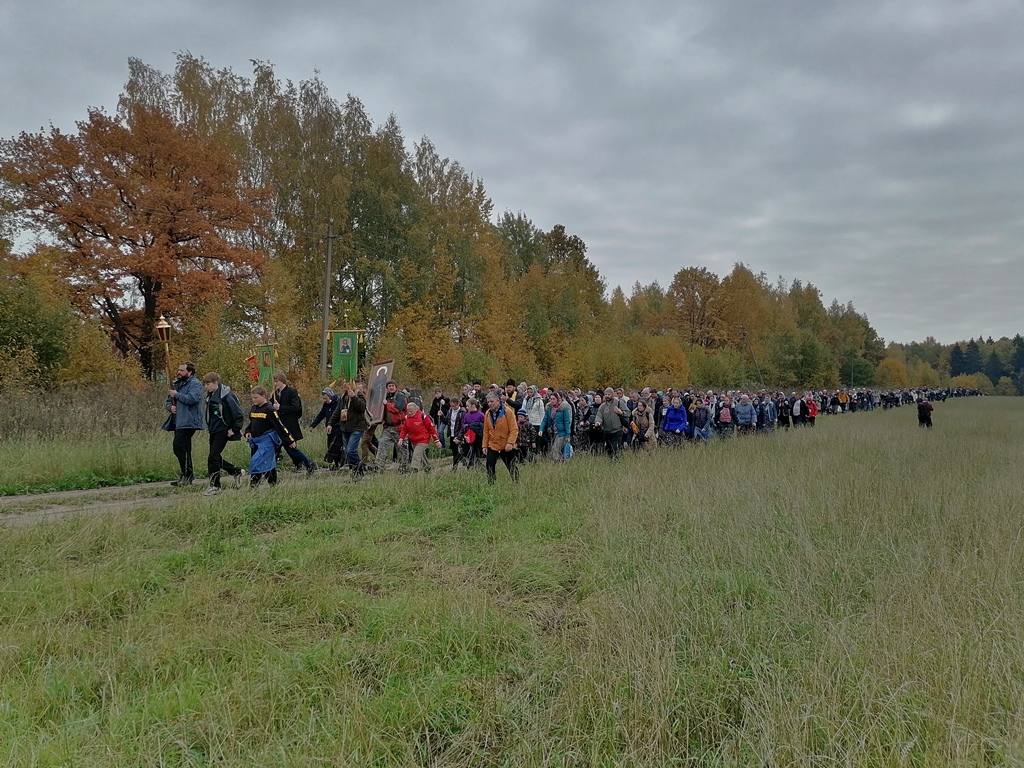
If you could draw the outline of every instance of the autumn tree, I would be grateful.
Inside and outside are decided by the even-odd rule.
[[[631,328],[659,335],[665,334],[669,329],[669,321],[670,307],[665,291],[657,281],[647,285],[642,285],[638,282],[635,283],[628,301],[629,307]]]
[[[712,347],[718,339],[722,300],[720,279],[705,267],[687,267],[676,272],[666,294],[669,309],[671,326],[687,343],[702,347]]]
[[[0,168],[15,187],[15,205],[24,223],[48,235],[67,255],[62,268],[81,310],[96,309],[106,317],[113,337],[123,355],[138,354],[146,374],[154,369],[151,344],[158,314],[181,316],[208,302],[225,300],[236,282],[253,280],[263,256],[246,246],[244,235],[255,226],[264,206],[260,192],[239,186],[236,166],[223,147],[175,124],[165,113],[138,106],[123,120],[93,108],[74,135],[56,129],[0,142]]]
[[[888,389],[893,388],[903,388],[909,386],[910,380],[906,365],[901,361],[891,356],[883,359],[876,368],[875,377],[875,382],[877,386]]]
[[[69,339],[75,320],[70,303],[62,296],[56,295],[43,276],[26,268],[25,264],[7,253],[5,244],[0,240],[0,364],[5,372],[4,385],[32,383],[45,379],[63,364],[67,357]]]

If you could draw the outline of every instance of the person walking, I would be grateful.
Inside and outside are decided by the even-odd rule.
[[[315,418],[309,424],[309,429],[315,429],[322,421],[325,425],[325,429],[330,423],[331,418],[337,409],[341,398],[337,395],[331,387],[324,387],[321,392],[322,407]],[[324,461],[329,462],[328,456],[330,455],[332,446],[332,437],[330,432],[327,432]]]
[[[328,449],[325,455],[324,460],[329,469],[336,471],[347,464],[347,453],[350,434],[348,425],[349,405],[349,394],[347,389],[337,396],[337,404],[326,424],[326,430],[328,437]]]
[[[546,437],[550,446],[549,456],[554,460],[560,462],[565,460],[565,448],[571,437],[572,423],[572,409],[570,404],[561,398],[557,392],[551,392],[548,396],[549,406],[542,420],[539,430],[538,443],[542,437]]]
[[[460,398],[453,398],[450,405],[446,426],[449,438],[449,444],[452,454],[452,468],[454,471],[462,457],[462,429],[463,419],[467,411]]]
[[[195,433],[203,429],[203,404],[204,389],[195,375],[195,365],[191,362],[185,362],[178,366],[176,379],[168,393],[164,406],[171,415],[164,427],[174,432],[172,449],[178,461],[180,473],[178,479],[170,483],[172,487],[183,487],[191,485],[194,481],[194,470],[192,458],[192,440]]]
[[[392,380],[386,383],[383,417],[383,427],[379,440],[374,467],[378,471],[382,471],[391,457],[393,451],[398,445],[400,428],[406,416],[407,396],[399,390],[396,382]],[[403,467],[406,463],[402,454],[403,449],[399,448],[399,465]]]
[[[282,445],[293,450],[296,446],[294,439],[275,408],[273,403],[269,402],[266,388],[258,386],[251,390],[252,407],[249,413],[249,422],[244,433],[251,449],[250,469],[250,488],[256,488],[264,478],[271,487],[278,484],[277,461],[277,448]]]
[[[630,418],[630,427],[633,434],[632,447],[636,449],[653,447],[654,443],[653,437],[654,433],[653,418],[648,408],[646,400],[640,399],[632,411]]]
[[[365,384],[361,380],[347,386],[345,394],[347,399],[346,418],[347,441],[345,453],[345,464],[351,468],[357,478],[361,477],[365,468],[364,463],[365,457],[359,453],[363,435],[369,428],[369,416],[365,392]]]
[[[712,434],[712,424],[713,418],[710,403],[704,399],[698,396],[693,408],[690,420],[692,425],[693,439],[696,442],[708,442]]]
[[[528,412],[525,407],[518,410],[517,417],[518,436],[516,445],[518,452],[518,461],[522,463],[527,461],[531,461],[535,458],[537,449],[537,437],[538,431],[529,421],[528,416]]]
[[[620,448],[622,444],[624,427],[628,423],[613,389],[609,387],[604,390],[603,401],[596,411],[595,426],[601,432],[606,450],[609,456],[613,461],[618,459]]]
[[[687,410],[683,404],[682,398],[678,395],[674,395],[671,399],[669,407],[664,410],[661,423],[661,441],[664,445],[677,447],[683,444],[686,438],[688,419]]]
[[[519,482],[519,472],[516,462],[516,444],[518,437],[518,428],[516,414],[502,402],[500,394],[492,393],[487,396],[487,410],[484,420],[483,452],[486,458],[486,468],[488,483],[493,485],[496,480],[496,464],[499,457],[505,465],[513,482]]]
[[[296,388],[288,383],[286,375],[282,372],[273,373],[274,391],[272,398],[272,406],[291,435],[293,439],[283,445],[284,449],[293,463],[296,469],[305,468],[307,475],[314,474],[317,465],[303,453],[297,446],[297,442],[303,438],[300,423],[302,415],[302,402]]]
[[[451,400],[444,395],[443,389],[439,388],[435,388],[429,414],[438,432],[443,450],[446,445],[446,436],[448,420],[448,416],[451,405]],[[450,435],[448,435],[447,440],[450,441]]]
[[[236,488],[239,488],[247,471],[234,465],[223,458],[223,452],[229,441],[240,441],[244,424],[244,414],[236,396],[229,387],[223,384],[218,373],[210,372],[203,377],[203,387],[205,391],[205,413],[209,442],[208,469],[209,485],[203,495],[215,495],[221,491],[221,477],[225,474],[234,478]]]
[[[932,413],[934,408],[930,401],[924,399],[919,402],[917,406],[918,419],[920,427],[931,429],[933,427],[932,418]]]
[[[423,413],[418,404],[410,400],[406,406],[406,416],[400,427],[398,444],[401,451],[407,443],[411,446],[412,452],[409,469],[414,472],[419,470],[430,471],[426,459],[426,453],[430,443],[434,442],[440,450],[442,446],[435,424],[429,415]]]
[[[482,455],[482,446],[484,430],[484,414],[480,409],[478,401],[471,397],[467,402],[466,411],[463,415],[458,429],[455,434],[458,439],[454,442],[459,446],[460,458],[467,468],[474,468]],[[453,460],[453,470],[459,462]]]
[[[757,412],[750,399],[747,394],[742,394],[735,410],[736,419],[735,422],[738,435],[745,435],[753,433],[756,426],[757,418]]]

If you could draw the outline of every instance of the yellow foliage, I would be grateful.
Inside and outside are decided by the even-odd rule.
[[[448,331],[433,325],[428,311],[420,305],[413,304],[408,306],[394,316],[391,325],[401,333],[405,356],[409,366],[412,382],[424,384],[450,381],[453,371],[461,366],[461,351]]]
[[[915,387],[939,387],[941,382],[940,374],[926,362],[919,360],[909,367],[910,386]]]
[[[875,382],[877,386],[884,388],[904,388],[909,386],[910,381],[907,369],[903,362],[893,357],[887,357],[878,364],[875,373]]]
[[[673,336],[657,336],[635,335],[632,340],[632,361],[637,374],[635,384],[655,386],[662,389],[671,386],[684,386],[689,384],[691,373],[690,362],[678,339]]]
[[[125,358],[116,351],[108,334],[97,323],[82,323],[72,330],[67,362],[56,374],[56,381],[63,385],[97,385],[109,383],[123,384],[128,383],[142,385],[143,381],[140,367],[135,359]]]
[[[985,374],[977,373],[979,374],[959,375],[950,379],[949,386],[953,388],[963,388],[976,390],[989,395],[994,394],[995,389],[992,383]]]

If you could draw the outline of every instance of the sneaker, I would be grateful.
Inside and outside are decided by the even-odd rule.
[[[221,488],[217,486],[209,486],[203,493],[204,496],[213,496],[218,494],[221,492]]]
[[[193,476],[182,476],[177,480],[170,483],[171,487],[184,487],[192,485],[194,478]]]
[[[314,462],[310,462],[305,469],[307,477],[311,475],[317,470],[317,466]]]
[[[234,476],[234,486],[236,490],[241,488],[245,481],[245,479],[249,474],[246,469],[241,469],[239,473]]]

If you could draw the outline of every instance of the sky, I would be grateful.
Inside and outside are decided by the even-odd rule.
[[[131,56],[171,72],[176,52],[187,51],[247,76],[252,59],[272,62],[279,77],[298,81],[318,74],[335,97],[357,96],[378,124],[394,113],[411,145],[422,136],[483,181],[497,211],[523,211],[543,230],[560,223],[587,243],[589,257],[612,287],[659,281],[666,288],[679,268],[702,265],[724,277],[738,261],[770,278],[814,283],[825,301],[852,302],[886,341],[1012,336],[1024,328],[1024,4],[1017,0],[634,0],[630,3],[568,0],[447,0],[442,4],[407,1],[151,0],[5,0],[0,6],[0,138],[48,126],[71,129],[91,105],[114,111]]]

